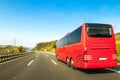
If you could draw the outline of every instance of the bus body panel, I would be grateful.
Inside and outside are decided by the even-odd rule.
[[[116,54],[116,49],[115,38],[113,28],[110,26],[112,30],[112,37],[105,38],[107,37],[104,38],[100,37],[99,38],[93,37],[88,37],[90,36],[86,35],[86,43],[87,51],[87,55],[90,55],[90,60],[88,60],[88,67],[91,68],[96,68],[94,67],[98,68],[113,67],[115,67],[117,64],[117,62],[115,58],[114,57]]]
[[[87,30],[86,27],[87,27],[86,24],[84,24],[80,27],[82,28],[81,31],[81,36],[80,40],[81,39],[79,43],[75,43],[70,45],[66,45],[61,47],[57,47],[56,50],[56,57],[60,59],[61,61],[66,62],[67,57],[68,58],[70,62],[71,58],[74,62],[73,65],[77,68],[89,69],[104,68],[115,67],[117,66],[116,55],[116,48],[114,32],[112,27],[111,25],[112,33],[112,37],[92,37],[88,36]],[[59,41],[56,43],[60,43]],[[67,36],[66,34],[65,38]]]

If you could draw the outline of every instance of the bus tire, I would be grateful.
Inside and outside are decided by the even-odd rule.
[[[60,60],[58,54],[56,57],[59,62]]]
[[[69,68],[70,66],[70,62],[69,58],[66,58],[66,63]]]
[[[72,69],[76,69],[75,65],[74,67],[74,62],[72,58],[70,61],[70,67],[71,65]]]

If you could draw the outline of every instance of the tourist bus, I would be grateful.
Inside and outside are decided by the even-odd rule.
[[[67,65],[72,67],[73,68],[93,69],[102,68],[110,68],[115,67],[117,66],[116,49],[115,38],[113,29],[112,25],[108,24],[92,23],[85,23],[73,31],[67,34],[56,43],[56,57],[57,59],[62,61],[66,63],[67,63]]]

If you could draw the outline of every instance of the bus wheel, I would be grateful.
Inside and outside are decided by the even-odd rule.
[[[58,61],[60,60],[58,55],[56,56]]]
[[[70,66],[70,62],[68,58],[66,60],[66,64],[67,64],[69,68]]]
[[[70,61],[70,66],[74,69],[76,69],[75,65],[74,67],[74,62],[72,58]]]

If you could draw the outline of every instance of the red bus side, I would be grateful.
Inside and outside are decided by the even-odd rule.
[[[85,44],[86,46],[85,41],[85,28],[84,23],[82,27],[81,25],[82,29],[81,36],[81,42],[79,43],[74,44],[66,46],[59,48],[56,49],[56,57],[60,60],[64,62],[66,62],[68,57],[69,61],[69,64],[71,59],[74,61],[74,66],[77,67],[82,67],[83,65],[83,60],[84,62],[83,57],[84,54],[83,54],[85,50]]]

